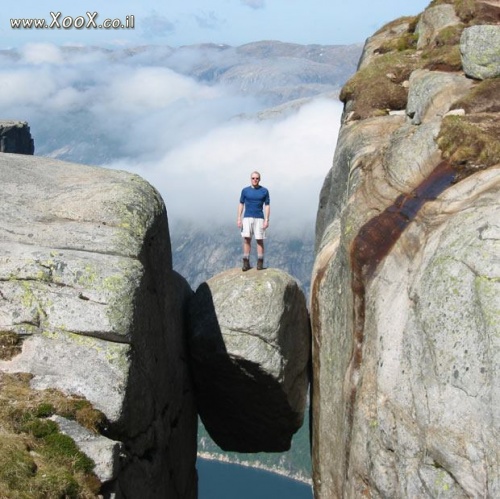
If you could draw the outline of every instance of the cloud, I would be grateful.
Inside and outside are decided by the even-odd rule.
[[[213,89],[199,85],[193,80],[177,73],[167,68],[157,67],[139,67],[131,71],[127,66],[119,69],[114,75],[109,74],[108,86],[102,89],[106,107],[116,113],[130,112],[136,115],[145,115],[148,111],[164,109],[179,101],[185,101],[186,105],[193,104],[198,100],[209,99],[217,93]]]
[[[299,112],[277,121],[260,121],[256,119],[230,121],[219,125],[199,136],[194,136],[182,144],[167,151],[157,162],[136,164],[132,169],[147,178],[164,193],[170,216],[174,219],[187,218],[204,224],[216,222],[231,223],[234,218],[241,188],[249,184],[250,173],[254,170],[260,171],[263,184],[271,190],[273,227],[286,228],[314,224],[320,190],[323,180],[331,165],[334,144],[332,140],[337,134],[341,107],[337,102],[318,99],[303,107]],[[118,164],[113,165],[128,168],[132,165]]]
[[[38,106],[41,102],[50,100],[57,90],[57,85],[49,71],[45,68],[23,68],[18,70],[6,69],[0,70],[0,88],[2,88],[2,92],[0,92],[0,108],[13,109],[16,105],[22,107],[33,105]]]
[[[43,64],[47,63],[54,64],[60,64],[64,61],[60,49],[56,45],[48,44],[26,44],[20,51],[21,57],[23,61],[29,64]]]
[[[242,4],[254,9],[261,9],[265,7],[265,0],[241,0],[241,2]]]
[[[158,64],[161,58],[155,48],[145,49],[136,57],[114,55],[110,57],[104,52],[73,51],[60,55],[66,62],[41,65],[35,62],[4,60],[0,73],[0,86],[8,91],[0,94],[0,117],[28,120],[34,137],[37,154],[57,156],[76,162],[99,164],[140,174],[158,189],[165,201],[170,221],[188,220],[213,227],[233,223],[241,189],[249,183],[250,172],[261,171],[262,182],[271,192],[273,230],[313,226],[321,186],[331,164],[342,108],[337,101],[316,98],[296,110],[274,114],[272,119],[259,119],[263,103],[254,97],[243,96],[228,87],[204,84]],[[51,53],[51,48],[38,47]]]
[[[219,29],[221,25],[225,23],[225,21],[218,18],[214,11],[209,11],[207,12],[203,11],[199,14],[196,14],[193,16],[198,26],[203,29],[210,29],[212,30]]]
[[[176,32],[176,25],[166,17],[161,15],[154,11],[152,14],[146,17],[142,18],[140,24],[142,33],[144,37],[149,39],[158,37],[162,37],[170,35]]]

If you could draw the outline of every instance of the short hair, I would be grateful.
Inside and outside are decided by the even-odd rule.
[[[256,174],[259,176],[259,180],[261,178],[261,174],[257,171],[253,171],[251,174],[251,176],[255,174]]]

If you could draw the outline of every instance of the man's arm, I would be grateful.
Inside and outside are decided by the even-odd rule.
[[[244,204],[240,202],[238,206],[237,219],[237,225],[240,229],[242,226],[242,217],[244,206]]]
[[[265,218],[264,219],[263,228],[265,229],[269,226],[270,212],[270,206],[271,205],[267,204],[265,205],[264,206],[264,214]]]

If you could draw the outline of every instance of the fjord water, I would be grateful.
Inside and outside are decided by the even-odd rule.
[[[199,499],[308,499],[312,499],[312,487],[306,484],[274,473],[254,468],[217,461],[214,461],[198,458],[197,462]]]

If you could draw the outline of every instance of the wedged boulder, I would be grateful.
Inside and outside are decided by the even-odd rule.
[[[310,328],[304,294],[294,279],[279,269],[252,270],[244,273],[239,269],[232,269],[216,276],[199,286],[190,303],[190,347],[199,414],[207,430],[215,442],[224,450],[242,452],[276,452],[289,450],[292,436],[302,425],[307,396],[310,347]]]
[[[114,482],[107,485],[123,497],[196,497],[196,415],[186,360],[184,311],[192,292],[184,279],[172,270],[168,224],[164,203],[158,193],[140,177],[123,172],[62,162],[45,158],[12,154],[0,154],[0,331],[15,333],[23,340],[21,352],[10,360],[0,361],[0,369],[9,372],[28,372],[34,375],[32,382],[34,388],[56,388],[66,393],[82,396],[104,413],[109,422],[107,436],[125,448],[118,462],[109,465]]]

